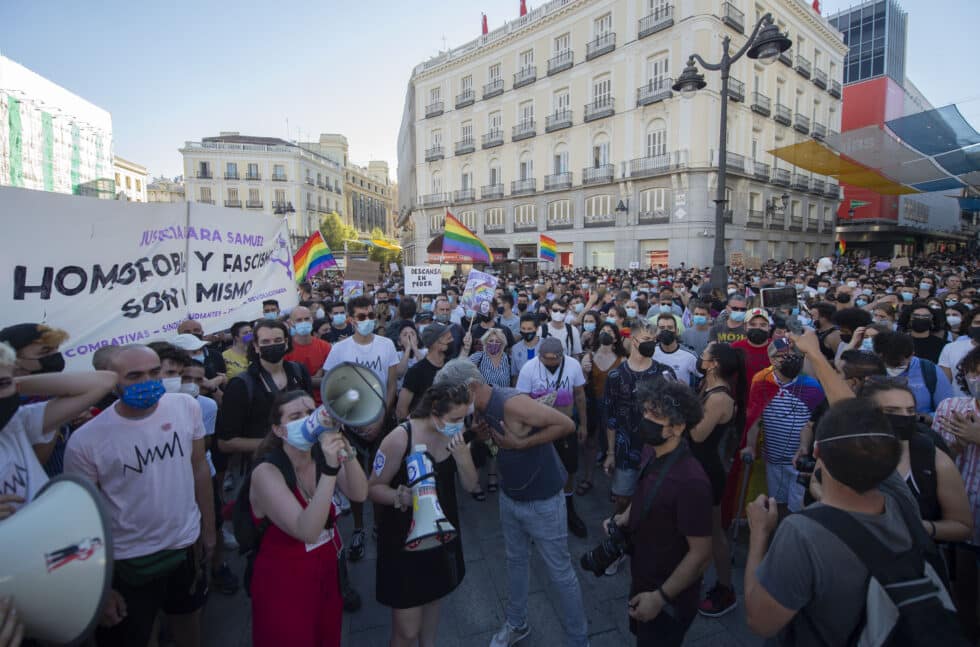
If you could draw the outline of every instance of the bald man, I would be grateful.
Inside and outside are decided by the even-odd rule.
[[[302,364],[311,376],[313,388],[313,396],[317,405],[321,404],[320,389],[320,383],[324,373],[322,368],[331,349],[331,344],[313,335],[313,317],[311,311],[303,306],[297,306],[291,312],[287,321],[292,341],[292,350],[285,356],[286,360]]]

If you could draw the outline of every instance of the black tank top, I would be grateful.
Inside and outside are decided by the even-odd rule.
[[[718,449],[721,441],[726,435],[735,431],[735,423],[737,411],[737,403],[735,403],[730,420],[726,422],[717,424],[714,428],[703,441],[699,443],[694,441],[690,442],[692,453],[700,460],[709,456],[718,456]],[[723,392],[731,396],[729,388],[725,385],[721,385],[707,390],[701,395],[701,401],[703,406],[712,394],[718,392]]]

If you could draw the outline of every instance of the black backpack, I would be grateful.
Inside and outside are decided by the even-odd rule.
[[[800,513],[821,524],[848,546],[869,571],[865,606],[859,623],[846,644],[864,647],[912,647],[940,645],[944,647],[966,647],[970,644],[962,634],[952,601],[947,590],[944,565],[935,544],[926,534],[915,510],[899,504],[912,539],[911,549],[897,554],[882,543],[851,514],[829,506],[809,507]]]

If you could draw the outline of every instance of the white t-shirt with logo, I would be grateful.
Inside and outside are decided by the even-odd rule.
[[[971,395],[962,390],[956,378],[959,364],[966,355],[976,347],[969,336],[962,336],[955,341],[944,346],[939,357],[938,366],[949,369],[953,377],[952,381],[953,393],[955,397],[965,397]]]
[[[57,430],[44,434],[43,421],[46,402],[21,405],[12,417],[0,432],[0,494],[21,496],[28,502],[32,501],[40,489],[49,480],[33,449],[33,445],[49,443]]]
[[[379,379],[382,387],[381,397],[385,397],[389,368],[398,365],[400,360],[394,344],[390,339],[374,334],[370,343],[365,345],[357,343],[354,337],[350,337],[335,344],[324,363],[323,368],[326,372],[344,362],[351,362],[371,369]]]
[[[193,442],[205,437],[201,406],[187,394],[172,393],[163,395],[156,409],[146,418],[135,420],[121,417],[113,405],[78,429],[69,439],[64,458],[64,473],[84,476],[102,490],[111,516],[115,558],[122,559],[144,556],[161,550],[186,548],[198,539],[201,515],[196,500],[192,458]]]
[[[668,366],[674,370],[677,380],[692,387],[699,375],[697,372],[698,357],[693,353],[687,349],[679,345],[677,350],[671,353],[664,352],[662,348],[658,343],[652,359]]]
[[[574,388],[586,385],[581,365],[575,358],[563,355],[564,368],[561,364],[552,372],[542,364],[539,356],[527,361],[521,369],[517,379],[516,386],[517,390],[530,395],[534,399],[538,399],[556,392],[554,407],[568,407],[574,404]]]

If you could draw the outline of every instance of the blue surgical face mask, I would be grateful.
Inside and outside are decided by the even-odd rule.
[[[743,322],[745,319],[747,313],[744,311],[732,311],[730,314],[730,318],[734,321],[739,322]]]
[[[827,293],[829,287],[825,286],[818,286],[817,291],[818,293],[822,295]]]
[[[251,343],[252,342],[254,338],[254,334],[252,333],[246,333],[246,334],[242,336],[242,342],[247,345]]]
[[[865,337],[862,341],[860,349],[867,352],[874,352],[874,348],[873,339]]]
[[[343,313],[333,314],[331,318],[333,325],[339,327],[344,326],[347,320],[347,315]]]
[[[596,324],[591,322],[586,322],[584,323],[583,324],[583,330],[586,332],[591,332],[595,331],[596,327]]]
[[[584,310],[585,304],[581,303],[576,303],[574,306],[574,310],[577,314],[582,312]]]
[[[435,314],[434,319],[438,322],[445,323],[450,320],[450,315],[443,313],[441,314]]]
[[[467,319],[472,319],[476,316],[476,311],[472,309],[466,309],[465,314]]]
[[[784,288],[786,285],[787,284],[783,281],[779,281],[775,282],[775,287],[778,288]]]
[[[923,282],[919,284],[919,287],[920,291],[928,291],[933,287],[929,284]]]
[[[422,310],[427,312],[431,312],[433,309],[433,303],[431,302],[423,302],[422,305]]]
[[[464,425],[463,421],[456,422],[445,422],[441,428],[436,427],[439,432],[445,436],[450,438],[462,432]]]
[[[313,326],[312,322],[297,322],[292,328],[292,334],[295,336],[306,336],[312,334]]]
[[[800,309],[799,307],[795,307],[791,309],[791,315],[796,316],[800,315]]]
[[[806,285],[802,283],[795,283],[794,286],[797,291],[801,291],[805,289]]]
[[[708,321],[708,317],[704,315],[695,315],[692,317],[692,321],[695,326],[699,326],[706,325]]]
[[[269,320],[274,320],[278,319],[279,314],[278,313],[273,311],[274,312],[265,312],[263,315],[264,319]]]
[[[635,308],[626,308],[627,317],[630,318],[635,318],[637,315],[637,309]]]
[[[305,431],[306,417],[288,422],[286,425],[287,434],[285,439],[290,445],[299,450],[305,452],[310,450],[314,442],[306,437]]]
[[[366,319],[366,320],[357,322],[357,330],[360,335],[364,336],[368,336],[372,334],[375,329],[376,321],[372,319]]]
[[[913,293],[907,292],[902,292],[901,295],[903,301],[909,302],[913,300]]]
[[[949,307],[955,306],[958,302],[954,300],[946,300],[945,303],[946,306]]]
[[[868,305],[868,301],[865,299],[860,298],[855,301],[855,305],[858,307],[863,307],[867,305]]]
[[[157,404],[166,390],[161,380],[149,380],[129,385],[123,389],[120,398],[127,406],[137,409],[148,409]]]
[[[660,304],[659,309],[661,313],[670,313],[672,310],[672,306],[669,304],[662,304],[664,303]]]
[[[616,318],[612,316],[608,316],[605,320],[606,323],[614,324],[615,325],[617,323]]]

